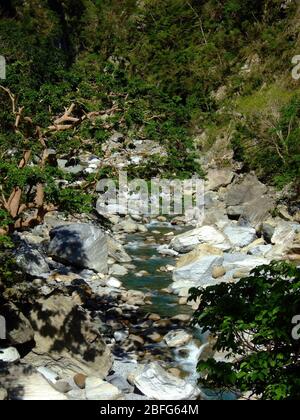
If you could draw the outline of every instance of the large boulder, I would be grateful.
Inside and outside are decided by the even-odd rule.
[[[174,376],[167,372],[157,363],[152,363],[145,366],[143,370],[134,377],[133,382],[136,387],[145,395],[150,399],[161,400],[194,400],[198,398],[200,394],[200,390],[195,386],[179,378]]]
[[[200,245],[196,250],[179,260],[176,268],[173,272],[173,283],[170,285],[173,292],[181,296],[188,296],[188,292],[191,287],[205,286],[211,283],[216,283],[212,276],[213,268],[216,266],[221,266],[223,263],[223,252],[220,250],[207,245]]]
[[[246,275],[250,273],[250,271],[259,266],[263,265],[267,265],[270,263],[270,259],[265,258],[256,256],[246,255],[238,253],[232,254],[224,254],[224,263],[223,265],[227,272],[235,272],[242,273]]]
[[[124,248],[122,244],[110,236],[107,237],[108,245],[108,255],[118,262],[121,263],[127,263],[132,261],[132,259],[127,253]]]
[[[292,249],[296,242],[297,235],[300,233],[300,224],[292,222],[280,221],[280,223],[276,224],[271,240],[271,241],[274,246],[269,254],[273,258],[281,258],[292,252]]]
[[[206,184],[206,189],[209,190],[213,191],[217,190],[221,187],[225,187],[229,185],[232,181],[234,177],[234,172],[233,172],[229,169],[210,169],[207,174],[207,178],[208,180]]]
[[[170,248],[178,252],[183,253],[187,253],[193,250],[197,245],[202,244],[207,244],[219,248],[223,250],[229,250],[231,247],[226,237],[213,226],[203,226],[190,231],[189,231],[177,236],[171,240],[170,244]]]
[[[80,268],[87,268],[97,272],[106,273],[108,269],[107,265],[108,253],[107,238],[103,231],[100,229],[88,224],[69,224],[71,225],[60,226],[55,228],[50,231],[51,240],[48,251],[48,254],[58,261]]]
[[[283,245],[287,247],[291,245],[292,244],[297,233],[300,232],[300,224],[292,222],[281,221],[280,223],[275,226],[274,232],[271,239],[272,244],[277,245]]]
[[[98,377],[103,378],[107,375],[112,365],[111,354],[101,337],[98,330],[94,326],[88,314],[79,307],[75,305],[71,297],[60,295],[53,295],[46,299],[41,299],[36,301],[30,313],[30,318],[31,324],[34,330],[34,338],[36,345],[32,353],[40,355],[36,360],[28,360],[28,362],[41,367],[45,362],[41,356],[45,354],[47,366],[59,374],[66,373],[73,375],[77,373],[81,373]],[[61,367],[56,361],[63,361]],[[48,361],[52,359],[53,363]]]
[[[247,220],[247,221],[252,227],[259,228],[261,224],[275,207],[275,201],[271,194],[269,194],[266,186],[260,182],[254,174],[248,174],[242,177],[228,187],[225,199],[228,214],[231,218]]]
[[[241,226],[233,224],[228,224],[224,229],[224,233],[227,237],[234,248],[242,248],[247,246],[253,242],[256,238],[256,230],[253,228],[245,226]]]
[[[34,336],[34,332],[32,327],[29,321],[21,311],[11,302],[4,304],[1,310],[2,314],[5,315],[6,323],[6,336],[9,341],[11,345],[21,345],[29,342],[33,340]]]
[[[263,196],[267,193],[267,189],[266,185],[262,184],[257,178],[254,174],[248,174],[240,178],[233,184],[229,187],[226,196],[226,202],[227,206],[239,206],[249,202]]]

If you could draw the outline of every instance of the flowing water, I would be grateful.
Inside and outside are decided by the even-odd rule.
[[[164,236],[172,232],[177,235],[191,229],[191,227],[174,226],[169,223],[152,222],[148,226],[148,232],[144,234],[138,234],[128,235],[126,248],[132,259],[136,269],[122,279],[125,287],[129,289],[140,290],[146,293],[150,293],[152,297],[152,305],[144,307],[145,312],[157,313],[163,318],[170,318],[175,315],[182,314],[192,314],[193,310],[189,305],[178,305],[178,297],[165,291],[172,282],[172,272],[163,272],[159,269],[168,265],[175,265],[176,261],[174,257],[165,256],[158,253],[157,247],[163,243]],[[202,334],[200,327],[192,330],[194,338],[191,342],[184,346],[174,350],[173,354],[174,358],[173,366],[178,368],[186,374],[185,378],[188,382],[197,383],[199,379],[199,375],[197,372],[197,365],[199,358],[207,345],[207,334]],[[223,399],[228,400],[235,399],[236,395],[229,393],[221,393],[211,390],[202,390],[204,398],[213,400],[218,399]],[[142,271],[149,273],[140,277],[135,275]],[[155,238],[155,244],[146,240],[150,237]],[[158,344],[159,348],[163,344]]]
[[[129,289],[140,290],[147,293],[151,293],[152,297],[152,305],[144,309],[153,313],[157,313],[163,317],[171,317],[178,314],[186,313],[191,314],[193,310],[188,306],[178,304],[178,297],[164,291],[172,282],[172,272],[161,272],[159,269],[168,265],[175,265],[175,258],[161,255],[157,252],[157,248],[161,243],[151,243],[147,242],[147,238],[154,237],[157,242],[161,241],[165,234],[172,232],[179,234],[184,232],[190,228],[176,227],[168,223],[152,223],[148,226],[148,233],[144,234],[140,234],[128,235],[126,248],[128,252],[133,259],[133,263],[136,267],[135,274],[145,270],[148,274],[141,277],[135,275],[131,272],[123,279],[124,285]],[[160,232],[159,234],[154,232]]]
[[[150,293],[152,297],[152,305],[143,307],[146,312],[157,313],[163,318],[168,318],[180,314],[192,314],[192,308],[187,305],[179,305],[177,296],[168,293],[164,290],[172,283],[172,272],[163,272],[159,269],[168,265],[175,265],[175,258],[162,255],[158,253],[157,248],[161,243],[166,234],[172,232],[176,235],[184,232],[191,228],[173,226],[168,223],[152,223],[148,226],[148,232],[144,234],[140,234],[128,235],[126,248],[132,259],[136,269],[123,278],[124,285],[129,289],[140,290],[146,293]],[[174,366],[179,368],[187,374],[187,379],[192,382],[197,381],[198,377],[196,370],[197,361],[202,350],[203,346],[201,346],[199,330],[195,329],[194,334],[195,339],[185,346],[178,349],[174,350]],[[148,237],[155,237],[155,243],[147,242]],[[134,275],[142,271],[148,272],[141,277]]]

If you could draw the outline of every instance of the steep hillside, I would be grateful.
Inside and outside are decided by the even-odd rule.
[[[147,399],[192,400],[219,398],[299,399],[300,343],[299,315],[300,207],[300,9],[298,0],[1,0],[0,13],[0,399],[10,399],[135,400]],[[179,181],[205,177],[205,190],[194,191],[190,183],[163,183],[162,178]],[[160,187],[148,194],[149,180],[155,177],[161,181]],[[126,170],[134,189],[120,182],[119,174]],[[105,196],[101,194],[107,177],[116,181]],[[116,190],[122,200],[114,202]],[[199,329],[190,328],[194,310],[193,322]],[[187,202],[194,208],[180,208]],[[181,185],[186,187],[182,198]]]
[[[0,36],[1,54],[7,61],[7,76],[0,88],[0,148],[3,159],[0,166],[0,174],[3,194],[1,208],[1,232],[6,233],[16,228],[31,226],[40,222],[48,211],[54,209],[82,212],[90,210],[96,181],[105,175],[117,176],[118,169],[108,161],[102,165],[101,172],[86,172],[84,183],[77,173],[68,174],[51,163],[53,152],[66,161],[80,162],[81,154],[92,153],[98,158],[105,157],[103,143],[117,132],[124,136],[126,148],[136,148],[135,140],[156,141],[165,151],[154,147],[147,159],[142,159],[137,163],[129,161],[127,167],[129,176],[149,179],[154,176],[189,178],[195,173],[203,177],[209,167],[234,166],[244,173],[254,169],[261,180],[282,189],[286,186],[292,214],[299,208],[299,129],[300,115],[299,82],[292,77],[292,59],[299,53],[299,7],[296,1],[189,0],[143,1],[100,1],[82,0],[59,2],[52,0],[34,1],[8,0],[1,5]],[[23,220],[22,212],[36,208],[36,215]],[[64,189],[57,181],[64,180]]]
[[[258,1],[226,0],[188,1],[184,0],[150,1],[100,1],[82,0],[59,2],[53,0],[38,2],[33,0],[27,1],[6,1],[2,7],[0,28],[1,54],[6,57],[8,65],[8,79],[3,83],[17,98],[18,106],[24,107],[23,113],[32,119],[34,128],[38,125],[43,131],[62,110],[75,102],[75,115],[81,117],[89,112],[111,110],[105,123],[98,119],[92,124],[81,124],[72,131],[44,133],[48,146],[67,153],[85,147],[99,152],[101,143],[113,129],[121,130],[129,136],[153,139],[167,145],[169,153],[166,159],[156,159],[155,166],[166,175],[176,174],[185,177],[194,172],[202,173],[193,160],[216,143],[214,159],[218,165],[224,165],[227,154],[219,153],[221,149],[232,143],[236,158],[245,161],[245,169],[255,168],[261,177],[281,186],[299,177],[299,149],[297,128],[299,115],[298,84],[291,76],[291,58],[299,52],[299,30],[296,23],[299,12],[296,1]],[[4,150],[20,142],[12,132],[13,118],[10,111],[10,100],[2,90],[1,133],[1,146]],[[31,129],[23,124],[20,131],[23,142],[32,141],[34,135]]]

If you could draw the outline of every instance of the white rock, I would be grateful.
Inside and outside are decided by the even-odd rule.
[[[162,245],[158,247],[157,250],[159,254],[169,256],[175,257],[179,255],[180,254],[176,251],[172,249],[169,249],[167,245]]]
[[[98,198],[100,199],[97,202],[96,209],[98,213],[99,214],[105,217],[109,217],[113,215],[121,215],[123,216],[128,214],[128,210],[127,206],[123,206],[118,204],[105,204],[102,200],[102,198]]]
[[[7,390],[3,388],[0,388],[0,401],[6,400],[8,395]]]
[[[245,247],[253,242],[256,238],[256,231],[254,228],[230,224],[225,227],[224,232],[225,234],[228,238],[231,244],[235,247],[241,248]]]
[[[0,361],[8,363],[12,363],[16,362],[20,360],[20,355],[16,348],[12,347],[11,347],[4,349],[0,349]]]
[[[261,245],[251,248],[248,253],[251,255],[256,256],[261,256],[265,257],[267,254],[271,252],[273,247],[272,246],[271,244],[267,245]]]
[[[87,400],[115,400],[121,397],[122,395],[121,391],[113,385],[98,378],[94,377],[87,377],[86,380],[86,384],[85,391]]]
[[[170,248],[176,251],[181,253],[185,253],[190,251],[194,249],[197,245],[202,244],[206,244],[211,245],[223,250],[229,250],[231,247],[227,240],[225,236],[215,228],[211,226],[203,226],[193,230],[177,236],[173,238],[170,244]]]
[[[134,385],[145,395],[150,399],[161,400],[195,400],[200,394],[199,388],[179,378],[174,376],[167,372],[157,363],[152,363],[145,366],[142,372],[136,375],[133,380]]]
[[[53,371],[47,368],[42,366],[42,367],[37,368],[37,370],[48,382],[53,388],[59,392],[66,393],[72,389],[71,385],[70,384],[67,380],[59,379],[59,376]]]
[[[265,258],[247,255],[239,254],[224,254],[224,263],[223,265],[226,270],[230,272],[230,271],[238,269],[246,273],[249,272],[255,268],[262,265],[266,265],[270,263],[270,260]]]
[[[177,330],[175,331],[171,331],[167,334],[164,336],[164,340],[168,346],[169,347],[174,348],[183,346],[189,343],[192,339],[192,335],[184,330]]]
[[[43,367],[38,367],[37,370],[47,381],[51,383],[55,383],[59,378],[58,374],[55,372],[47,368],[42,366]]]
[[[114,337],[116,341],[117,342],[121,342],[125,340],[128,336],[129,335],[127,331],[115,331],[114,333]]]
[[[173,271],[173,283],[171,284],[171,288],[173,292],[182,296],[186,296],[186,289],[193,287],[197,287],[206,285],[210,283],[215,284],[215,280],[212,277],[212,271],[214,266],[222,266],[224,260],[222,256],[216,255],[207,255],[192,263],[182,267],[178,268]],[[180,292],[184,289],[184,293]]]
[[[291,243],[292,244],[293,241],[297,232],[300,232],[300,224],[293,223],[289,222],[284,222],[284,221],[277,225],[276,227],[273,235],[271,240],[273,244],[278,245],[284,245],[287,249]]]
[[[107,286],[115,288],[119,288],[122,287],[122,282],[119,280],[113,277],[112,277],[110,278],[109,278],[106,284],[107,284]]]

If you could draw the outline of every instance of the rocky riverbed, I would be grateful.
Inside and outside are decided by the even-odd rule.
[[[0,399],[85,399],[91,400],[136,399],[201,399],[208,398],[197,382],[196,365],[198,359],[213,355],[210,337],[190,327],[189,322],[198,302],[187,302],[190,287],[204,287],[222,282],[235,282],[248,275],[252,269],[276,259],[287,259],[300,264],[300,239],[299,210],[286,207],[284,192],[278,193],[259,182],[254,174],[238,174],[228,169],[209,169],[206,185],[204,221],[183,216],[166,219],[163,215],[152,219],[139,214],[124,215],[122,211],[105,215],[105,224],[101,208],[92,216],[66,216],[54,212],[47,215],[43,224],[29,231],[15,234],[16,250],[16,271],[22,272],[21,280],[7,288],[4,293],[5,304],[2,311],[7,323],[7,339],[1,341],[0,360],[1,364]],[[217,354],[219,360],[225,355]]]

